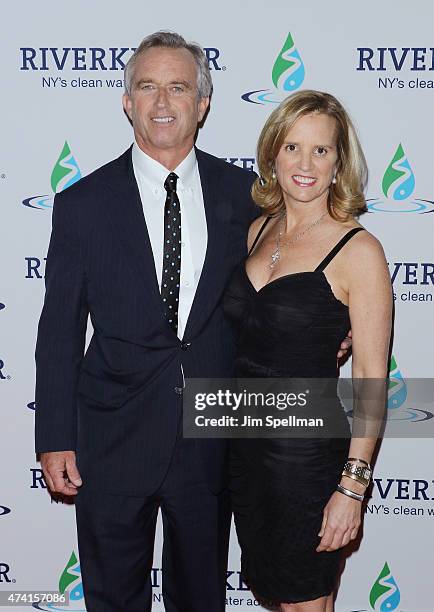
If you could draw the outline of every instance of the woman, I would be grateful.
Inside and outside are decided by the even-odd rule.
[[[225,297],[225,310],[238,329],[237,377],[281,377],[338,378],[336,353],[348,329],[352,328],[353,346],[352,378],[386,380],[393,294],[382,245],[356,221],[366,209],[363,191],[367,171],[364,156],[350,119],[341,104],[330,94],[303,90],[290,96],[271,114],[262,131],[258,145],[258,163],[261,176],[253,186],[253,197],[264,213],[250,228],[248,239],[249,256],[232,278]],[[246,582],[260,599],[279,605],[282,612],[331,612],[338,573],[341,549],[357,536],[361,520],[361,502],[371,475],[369,465],[376,442],[375,436],[354,438],[346,437],[334,438],[233,440],[232,444],[231,483],[236,526],[242,552],[242,571]],[[332,407],[338,419],[345,416],[337,398]]]

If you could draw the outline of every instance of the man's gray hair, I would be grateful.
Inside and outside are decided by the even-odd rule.
[[[197,65],[197,89],[199,98],[203,98],[210,97],[213,88],[211,75],[207,58],[202,48],[199,44],[192,42],[188,43],[182,36],[176,33],[168,31],[158,31],[144,38],[139,45],[136,50],[127,63],[124,70],[125,92],[130,96],[132,89],[132,81],[134,74],[135,65],[140,55],[150,48],[159,47],[175,49],[179,49],[186,48],[193,56]]]

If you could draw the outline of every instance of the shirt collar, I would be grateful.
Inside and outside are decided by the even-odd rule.
[[[164,183],[169,173],[168,169],[147,154],[134,142],[132,149],[132,159],[134,170],[139,172],[141,179],[147,182],[152,189],[156,188],[163,189]],[[181,188],[189,188],[193,186],[193,181],[197,164],[194,146],[189,153],[177,167],[174,171],[179,178],[178,185]]]
[[[195,173],[197,166],[197,161],[194,146],[189,153],[177,167],[174,171],[178,176],[181,187],[185,188],[189,188],[193,186],[193,181]]]

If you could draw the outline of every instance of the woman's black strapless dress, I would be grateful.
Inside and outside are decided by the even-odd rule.
[[[338,578],[341,551],[317,553],[323,510],[339,481],[344,464],[348,456],[350,429],[338,397],[334,409],[339,410],[348,432],[348,438],[239,439],[231,440],[230,484],[236,529],[241,550],[242,575],[246,583],[260,600],[272,603],[292,603],[311,600],[333,593]],[[247,275],[244,262],[236,269],[227,288],[224,300],[225,313],[234,323],[238,339],[235,376],[242,378],[272,377],[321,378],[338,379],[336,356],[341,342],[350,328],[349,309],[335,297],[324,274],[324,269],[350,238],[363,228],[354,228],[348,232],[314,271],[286,275],[275,279],[256,292]],[[263,225],[252,247],[251,252],[269,219]]]

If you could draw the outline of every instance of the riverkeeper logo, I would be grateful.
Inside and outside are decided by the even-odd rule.
[[[371,198],[366,201],[369,212],[398,213],[413,213],[424,214],[434,212],[434,201],[426,199],[412,198],[415,187],[415,176],[401,142],[397,148],[384,173],[382,181],[382,192],[384,197]]]
[[[244,101],[263,105],[268,103],[279,104],[287,95],[301,87],[305,77],[305,68],[299,52],[295,45],[293,38],[290,32],[289,32],[285,42],[274,63],[271,76],[274,89],[263,89],[255,90],[244,93],[241,97]]]
[[[10,570],[10,565],[4,561],[0,561],[0,584],[3,583],[15,583],[16,579],[12,578],[9,576]]]
[[[411,379],[405,380],[394,355],[392,355],[389,365],[389,375],[387,383],[387,413],[385,417],[386,421],[391,423],[396,422],[407,422],[413,424],[423,421],[429,421],[434,418],[434,414],[430,411],[425,409],[426,406],[432,408],[432,399],[433,387],[432,380],[427,378]],[[341,386],[341,399],[346,407],[346,416],[350,419],[354,419],[353,396],[353,386],[349,380],[350,386],[348,390]],[[424,431],[429,435],[428,429],[400,430],[402,436],[411,435],[417,435]],[[385,437],[390,433],[386,425]],[[390,429],[392,436],[394,431],[393,425]]]
[[[107,48],[99,47],[38,47],[20,47],[20,71],[44,71],[55,70],[60,72],[65,70],[80,71],[123,71],[126,64],[136,49],[135,47],[111,47]],[[225,66],[220,65],[221,50],[214,47],[203,47],[211,70],[226,70]]]
[[[390,375],[388,387],[388,410],[396,410],[401,408],[407,399],[407,386],[401,373],[397,365],[395,357],[392,355],[390,363]]]
[[[372,482],[373,486],[371,491],[367,494],[368,502],[364,508],[366,516],[389,518],[394,519],[398,517],[402,520],[412,520],[419,521],[425,519],[432,522],[434,515],[434,508],[433,504],[434,496],[434,482],[430,474],[423,477],[410,479],[389,474],[374,477]]]
[[[11,378],[12,377],[8,374],[4,372],[5,365],[4,361],[0,358],[0,381],[6,380],[10,380]]]
[[[124,88],[123,74],[115,74],[123,71],[126,64],[135,51],[135,47],[55,47],[43,46],[41,47],[20,47],[19,52],[19,69],[30,74],[40,74],[40,85],[46,89],[52,89],[71,88],[75,89]],[[210,70],[219,71],[226,71],[226,66],[221,63],[221,49],[214,47],[205,47],[204,50]]]
[[[246,157],[238,156],[219,157],[224,161],[225,161],[231,165],[235,165],[249,171],[256,172],[256,160],[254,156]]]
[[[400,591],[396,582],[391,572],[387,562],[386,561],[382,569],[370,591],[369,600],[371,609],[377,612],[392,612],[397,609],[400,602]]]
[[[50,611],[63,611],[86,612],[80,566],[79,562],[74,551],[73,551],[68,562],[65,567],[60,577],[58,587],[61,595],[69,594],[69,605],[59,605],[54,602],[45,604],[34,603],[33,607],[39,610]]]
[[[408,89],[412,90],[429,89],[434,89],[434,80],[426,77],[426,71],[434,71],[434,47],[380,47],[376,48],[364,47],[357,47],[357,54],[356,71],[375,73],[378,89],[397,90]],[[410,77],[403,76],[407,73]],[[417,74],[422,72],[422,77]]]
[[[51,187],[54,194],[59,193],[76,182],[82,177],[80,169],[67,141],[65,141],[59,157],[54,166],[51,175]],[[22,202],[23,205],[33,209],[44,210],[53,208],[53,195],[38,195],[25,198]]]
[[[408,386],[398,366],[395,356],[392,354],[389,367],[388,398],[387,406],[388,410],[387,421],[406,421],[417,422],[429,420],[433,418],[434,414],[431,412],[407,406],[408,394]]]
[[[393,295],[395,301],[403,302],[407,304],[422,303],[432,303],[434,300],[434,263],[427,261],[416,261],[400,261],[388,262],[389,269],[394,292]]]

